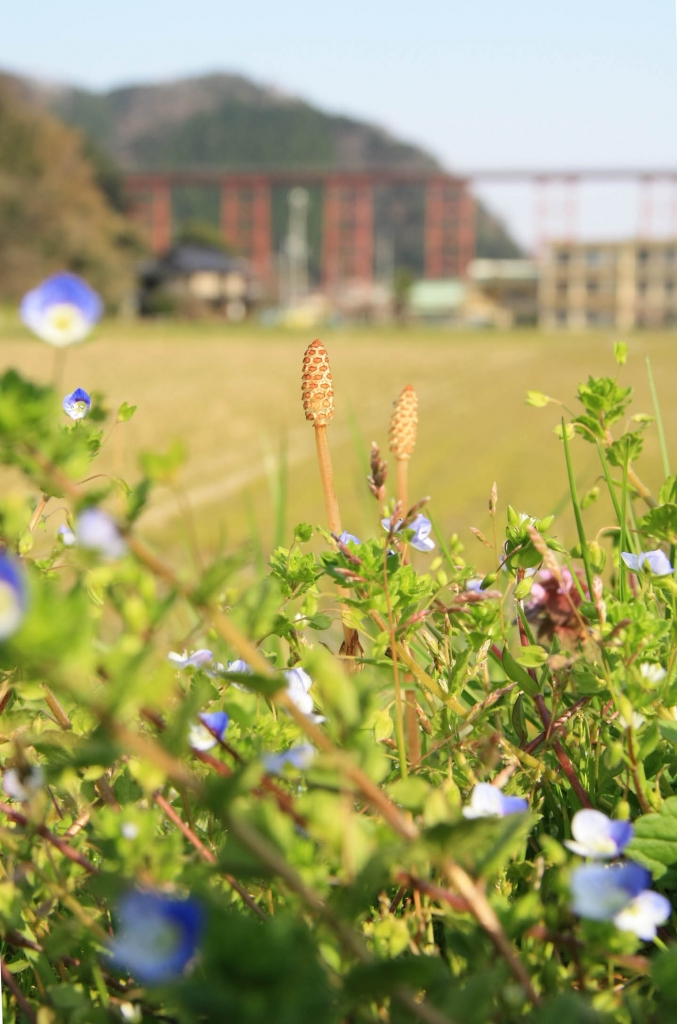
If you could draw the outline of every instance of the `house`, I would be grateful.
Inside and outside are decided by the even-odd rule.
[[[212,314],[222,316],[235,323],[243,320],[261,295],[259,285],[252,275],[249,263],[241,258],[227,254],[218,249],[194,243],[180,243],[171,248],[167,254],[143,265],[139,272],[139,310],[143,316],[177,312],[192,316]]]

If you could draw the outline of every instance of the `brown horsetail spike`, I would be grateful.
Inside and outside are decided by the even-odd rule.
[[[316,339],[308,346],[303,359],[302,388],[302,398],[305,417],[315,426],[326,426],[332,418],[334,413],[334,396],[332,376],[326,349],[320,340]]]
[[[395,455],[397,459],[409,459],[415,448],[417,434],[418,414],[418,401],[416,393],[412,385],[407,385],[395,403],[390,425],[390,431],[389,435],[390,449]]]
[[[334,391],[328,355],[321,341],[317,338],[307,348],[303,358],[302,381],[302,398],[305,418],[314,425],[319,470],[330,532],[339,537],[342,532],[339,508],[333,484],[333,471],[327,435],[327,425],[334,414]],[[361,656],[362,652],[357,632],[346,624],[345,618],[346,608],[342,604],[344,641],[339,653],[351,659]],[[347,593],[343,587],[338,590],[343,596]],[[355,665],[354,660],[347,665]]]

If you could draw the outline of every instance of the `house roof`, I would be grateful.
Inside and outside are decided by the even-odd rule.
[[[160,278],[180,277],[199,272],[211,271],[223,274],[234,272],[247,273],[248,267],[246,261],[216,249],[191,243],[183,243],[174,246],[166,255],[145,265],[142,269],[142,276]]]

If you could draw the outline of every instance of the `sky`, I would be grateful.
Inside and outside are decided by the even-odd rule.
[[[674,0],[347,0],[331,4],[307,0],[111,0],[3,0],[0,36],[0,68],[99,89],[219,71],[238,72],[302,97],[330,111],[349,114],[380,124],[398,136],[428,148],[451,170],[516,167],[632,166],[677,168],[677,38]],[[621,234],[636,229],[637,199],[633,189],[586,189],[577,199],[579,229],[585,234]],[[524,240],[534,236],[534,195],[524,188],[501,186],[483,190]],[[653,196],[655,231],[669,230],[676,196],[664,188]],[[554,186],[546,195],[548,231],[556,231],[566,200]]]

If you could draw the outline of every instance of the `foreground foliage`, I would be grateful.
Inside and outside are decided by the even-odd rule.
[[[397,506],[378,452],[373,451],[374,537],[360,539],[304,524],[271,556],[268,574],[255,578],[245,554],[229,552],[180,576],[139,538],[136,524],[156,485],[175,480],[180,450],[145,455],[135,483],[99,477],[91,464],[112,428],[120,430],[135,410],[125,404],[110,418],[99,398],[77,404],[78,418],[63,426],[62,396],[9,373],[0,380],[0,459],[32,481],[34,502],[6,493],[0,502],[1,529],[7,553],[0,577],[0,738],[5,798],[1,803],[0,923],[5,1020],[94,1024],[111,1021],[363,1022],[669,1022],[677,1002],[674,926],[661,912],[638,928],[630,895],[610,913],[594,890],[619,876],[598,858],[630,860],[632,894],[672,900],[677,883],[677,666],[674,548],[677,543],[677,480],[669,474],[655,498],[636,473],[648,416],[628,417],[632,391],[613,378],[591,379],[579,389],[577,413],[559,426],[579,532],[576,547],[566,551],[548,509],[501,512],[495,489],[489,498],[496,536],[478,540],[494,551],[496,570],[480,582],[456,537],[430,544],[424,505]],[[600,486],[578,499],[573,462],[582,443],[595,444],[600,458]],[[585,534],[585,507],[608,499],[610,526],[596,539]],[[549,415],[553,399],[531,392],[530,402]],[[594,808],[617,823],[577,816],[581,808]],[[581,857],[597,858],[592,888]]]

